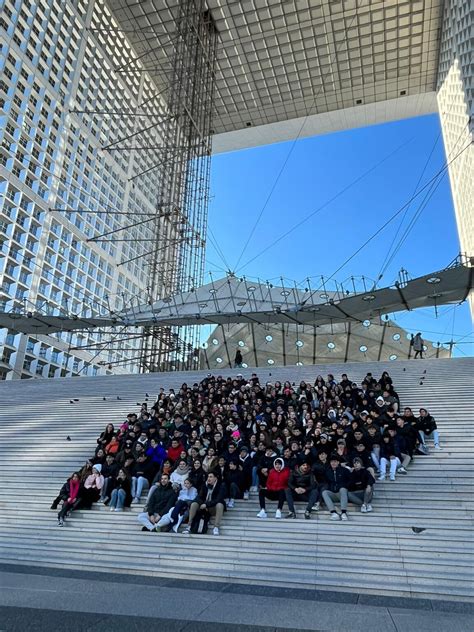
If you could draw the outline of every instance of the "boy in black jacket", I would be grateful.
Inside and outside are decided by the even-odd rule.
[[[142,530],[146,530],[150,531],[159,530],[157,525],[161,517],[165,515],[175,504],[177,496],[170,482],[169,474],[162,474],[160,480],[159,484],[151,496],[148,502],[148,510],[137,515],[137,519],[139,523],[143,525]]]
[[[226,508],[225,500],[227,493],[225,482],[219,480],[214,472],[209,472],[207,478],[206,484],[201,489],[197,498],[190,506],[189,521],[189,527],[182,532],[185,533],[197,533],[197,531],[200,519],[203,518],[206,524],[210,517],[214,517],[214,524],[213,535],[219,535],[219,530],[223,514]]]
[[[330,520],[348,520],[347,514],[349,475],[350,473],[348,469],[340,465],[339,455],[333,454],[330,458],[330,465],[326,472],[326,480],[328,488],[322,494],[323,499],[331,514]],[[336,510],[334,502],[340,502],[341,510],[341,516]]]
[[[375,480],[373,476],[363,465],[362,459],[356,456],[353,460],[353,469],[349,477],[348,496],[348,500],[354,504],[361,506],[361,513],[367,513],[372,511],[371,501],[373,496],[373,487]]]

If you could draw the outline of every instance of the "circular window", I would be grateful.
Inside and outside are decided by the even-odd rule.
[[[171,302],[171,298],[169,297],[164,298],[162,299],[164,303],[169,303]]]
[[[323,293],[319,295],[321,299],[327,299],[329,298],[328,294],[324,293]]]
[[[367,319],[368,320],[364,320],[362,324],[363,324],[363,326],[367,328],[370,327],[371,323],[371,321]]]
[[[208,344],[209,343],[206,342],[202,343],[202,347],[203,349],[207,349],[208,348]]]
[[[248,288],[247,286],[247,291],[250,292],[254,292],[256,289],[256,287],[254,286],[249,286]]]
[[[209,292],[211,295],[216,294],[217,290],[213,288],[209,290]]]
[[[214,338],[212,341],[212,344],[216,346],[220,343],[219,342],[218,340]]]
[[[398,356],[396,354],[392,354],[391,356],[390,354],[389,360],[392,361],[396,360]]]
[[[269,365],[273,365],[274,364],[274,360],[270,358],[267,361],[267,362]]]
[[[399,341],[401,337],[399,333],[395,333],[394,335],[393,333],[392,339],[395,341]]]
[[[427,346],[425,345],[423,345],[423,351],[427,351]]]
[[[218,364],[222,363],[223,359],[222,361],[222,358],[218,357],[217,356],[216,361]]]
[[[296,363],[296,366],[303,366],[303,363],[300,361]]]
[[[248,369],[248,365],[246,363],[242,363],[241,367],[246,369],[247,367]]]
[[[362,300],[367,301],[373,301],[375,299],[375,295],[371,294],[369,294],[367,295],[362,297]]]
[[[281,295],[285,297],[287,297],[290,293],[290,291],[286,290],[284,290],[280,292]]]
[[[239,301],[238,303],[237,301],[237,306],[242,306],[246,305],[246,301]]]
[[[200,302],[199,307],[202,309],[207,307],[209,305],[206,303],[201,303]]]
[[[270,335],[267,335],[265,338],[265,339],[267,342],[271,342],[273,339],[274,338]]]
[[[238,340],[238,346],[240,347],[244,347],[245,345],[244,341],[240,340],[239,342]]]
[[[332,350],[335,349],[336,346],[334,342],[328,342],[327,345],[328,348]]]
[[[299,348],[303,347],[304,345],[303,341],[299,340],[297,340],[295,344]]]
[[[359,351],[363,353],[367,352],[368,349],[366,345],[362,345],[359,347]]]
[[[441,278],[434,276],[427,279],[426,282],[430,284],[436,284],[441,282]]]

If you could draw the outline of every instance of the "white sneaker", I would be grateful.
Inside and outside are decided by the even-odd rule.
[[[263,519],[267,518],[267,514],[265,510],[263,509],[261,509],[259,513],[257,515],[258,518],[262,518]],[[280,518],[281,516],[281,511],[280,513]]]
[[[330,519],[334,521],[338,520],[337,521],[341,519],[338,513],[336,512],[332,512],[330,518]]]
[[[391,475],[390,477],[390,481],[394,481],[396,480],[395,475]]]
[[[258,488],[256,486],[252,486],[251,488],[250,486],[250,492],[254,492],[254,493],[258,491]]]
[[[215,536],[219,536],[220,532],[219,534],[219,529],[218,527],[214,527],[213,530],[213,535]]]
[[[320,503],[319,501],[315,503],[312,508],[312,511],[316,512],[320,510]]]
[[[372,506],[371,504],[367,504],[366,507],[366,511],[367,513],[372,512],[373,508],[372,510]]]
[[[178,519],[175,525],[173,525],[172,529],[174,533],[178,533],[179,528],[184,518],[184,513],[183,515],[179,515]]]
[[[348,521],[348,517],[347,513],[342,513],[341,516],[341,520],[344,521]]]
[[[378,477],[378,481],[384,481],[386,477],[385,475],[381,475]]]
[[[398,468],[397,472],[401,474],[406,474],[404,475],[408,474],[407,469],[402,466],[399,468]]]
[[[441,451],[444,449],[439,446],[440,445],[435,445],[434,448],[436,450]]]
[[[361,509],[360,508],[361,513],[367,513],[367,508],[366,504],[362,504]]]
[[[141,500],[137,497],[135,497],[132,502],[134,504],[138,504],[140,501]]]
[[[249,492],[247,491],[245,491],[243,495],[243,499],[245,500],[249,500]]]
[[[113,512],[115,509],[115,507],[111,507],[110,510],[110,512]]]
[[[234,508],[235,504],[233,499],[229,499],[228,503],[227,504],[227,508],[230,509]]]
[[[115,510],[115,512],[122,512],[123,510],[123,508],[116,507]]]
[[[280,509],[277,509],[275,514],[275,518],[277,519],[281,519],[282,517],[282,513]]]

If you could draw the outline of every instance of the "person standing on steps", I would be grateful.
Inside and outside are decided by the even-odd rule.
[[[424,339],[422,339],[421,332],[418,332],[413,339],[413,349],[415,352],[414,359],[418,359],[418,355],[422,360],[423,358]]]
[[[234,368],[242,368],[243,358],[242,354],[239,348],[237,348],[234,361]]]

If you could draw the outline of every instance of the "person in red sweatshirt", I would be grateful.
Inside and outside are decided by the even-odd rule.
[[[180,443],[178,439],[173,438],[171,442],[171,446],[167,449],[167,456],[173,463],[179,459],[183,450],[184,450],[184,446]]]
[[[256,516],[263,519],[268,517],[265,508],[265,499],[276,500],[278,501],[277,509],[275,514],[275,518],[280,519],[282,515],[281,511],[285,501],[285,491],[288,486],[288,482],[290,474],[289,468],[285,466],[283,458],[275,458],[273,467],[270,471],[266,483],[266,487],[259,489],[259,501],[261,510]]]

